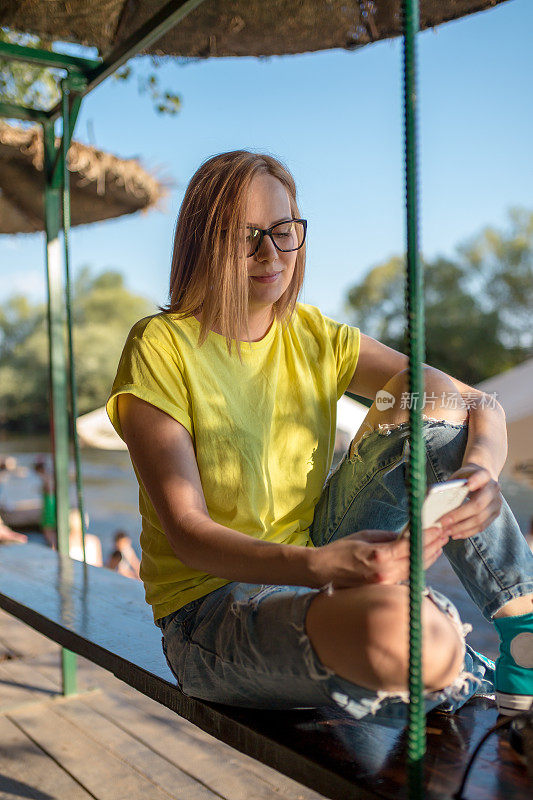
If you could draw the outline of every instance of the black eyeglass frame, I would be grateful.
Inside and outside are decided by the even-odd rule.
[[[307,224],[307,220],[303,219],[291,219],[289,220],[284,220],[277,223],[268,229],[261,229],[255,226],[247,226],[247,229],[259,231],[260,235],[258,243],[254,250],[250,253],[246,257],[253,257],[259,249],[266,234],[269,236],[275,248],[280,252],[293,252],[301,249],[306,240]],[[301,244],[294,248],[290,248],[289,250],[284,250],[278,246],[273,237],[273,233],[274,229],[290,222],[295,222],[303,224],[303,236]]]

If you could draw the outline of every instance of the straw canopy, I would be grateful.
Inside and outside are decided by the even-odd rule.
[[[135,160],[125,160],[77,142],[72,142],[68,157],[68,167],[70,172],[71,204],[72,225],[85,224],[113,218],[147,209],[156,204],[166,193],[166,188],[151,175]],[[44,230],[44,204],[43,145],[42,130],[40,126],[27,129],[12,126],[0,122],[0,233],[7,234],[36,232]]]
[[[397,36],[401,33],[400,0],[207,0],[147,51],[156,54],[203,58],[215,56],[268,56],[338,48],[352,49],[382,39]],[[46,0],[6,0],[0,12],[0,26],[60,40],[96,47],[105,56],[165,5],[166,0],[88,0]],[[495,6],[508,0],[420,0],[420,22],[423,29]]]

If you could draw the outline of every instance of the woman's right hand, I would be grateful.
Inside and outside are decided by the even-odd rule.
[[[318,586],[329,584],[338,589],[375,583],[394,584],[407,580],[409,576],[409,539],[391,531],[375,530],[363,530],[318,548],[312,550],[313,568]],[[442,527],[427,528],[423,533],[423,562],[426,569],[434,563],[441,554],[443,546],[448,542],[448,536],[443,534]]]

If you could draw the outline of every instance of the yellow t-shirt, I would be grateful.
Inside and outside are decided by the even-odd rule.
[[[325,318],[317,307],[299,303],[288,327],[275,321],[262,341],[242,344],[242,364],[234,348],[229,355],[225,337],[211,331],[201,348],[197,343],[201,324],[193,317],[179,319],[177,315],[162,313],[140,320],[131,330],[123,350],[107,408],[113,426],[122,437],[117,408],[117,395],[128,392],[158,407],[182,424],[192,437],[206,503],[213,521],[263,540],[294,545],[312,546],[308,531],[333,455],[336,424],[336,404],[354,374],[359,352],[359,329]],[[142,530],[141,539],[142,554],[141,577],[156,620],[225,585],[229,581],[190,568],[176,558],[150,500],[137,473]]]

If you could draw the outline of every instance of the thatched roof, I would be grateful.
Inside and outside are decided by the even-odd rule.
[[[153,46],[149,52],[190,57],[230,56],[264,56],[339,48],[352,48],[401,34],[400,0],[207,0]],[[164,5],[166,0],[49,0],[4,0],[0,9],[0,26],[62,40],[97,47],[101,54],[107,54]],[[429,28],[465,15],[498,5],[507,0],[420,0],[421,28]]]
[[[69,152],[68,163],[71,180],[71,217],[73,225],[85,224],[129,214],[152,207],[166,192],[166,188],[143,168],[136,159],[124,160],[86,145],[73,141]],[[42,130],[40,126],[27,129],[11,126],[0,122],[0,233],[26,233],[44,230],[44,219],[43,206],[44,198]]]

